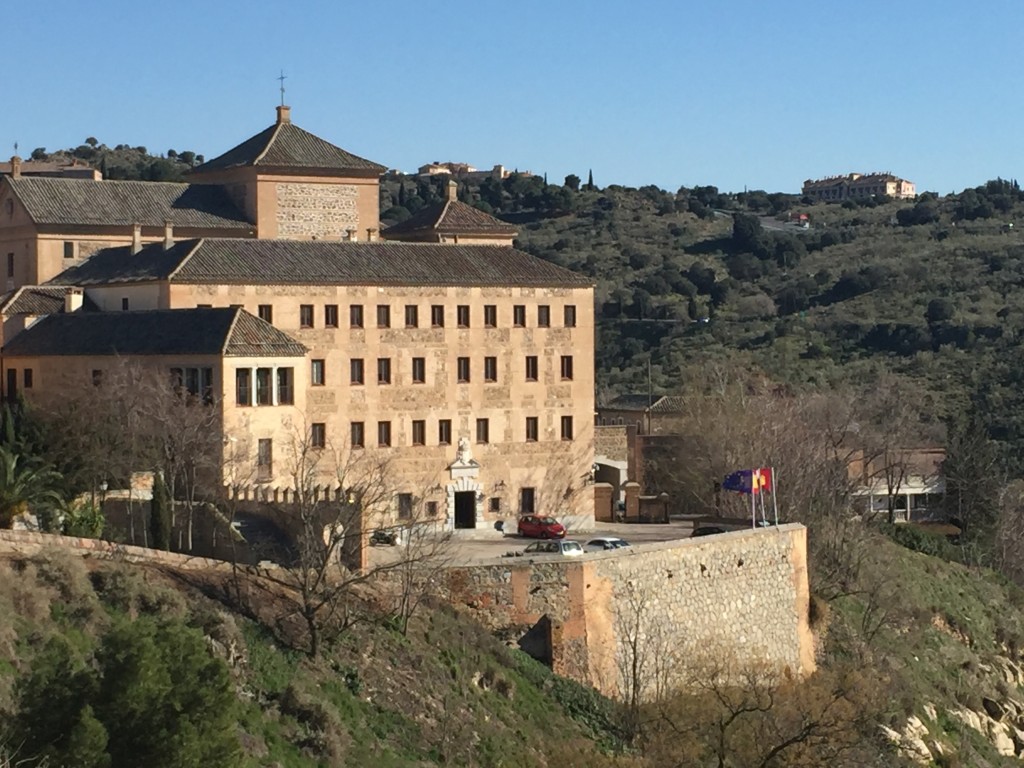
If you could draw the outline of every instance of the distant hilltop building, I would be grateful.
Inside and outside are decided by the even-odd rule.
[[[896,199],[913,199],[916,195],[915,183],[897,177],[890,172],[875,172],[869,174],[851,173],[847,175],[832,176],[816,180],[806,180],[803,185],[802,194],[815,200],[832,201],[841,201],[849,199],[861,199],[883,195]]]
[[[103,177],[99,171],[75,159],[70,160],[48,161],[23,160],[17,156],[13,156],[10,162],[0,162],[0,176],[23,176],[57,178],[69,178],[99,180]]]
[[[466,163],[450,162],[435,162],[418,167],[417,175],[421,177],[429,177],[441,175],[448,175],[460,180],[475,182],[479,182],[490,178],[502,180],[510,176],[513,172],[508,170],[502,165],[496,165],[489,171],[481,171]],[[521,176],[533,176],[530,171],[517,171],[515,173]]]

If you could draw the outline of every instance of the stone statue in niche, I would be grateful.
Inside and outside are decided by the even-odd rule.
[[[470,441],[465,436],[461,436],[458,441],[456,457],[456,463],[463,464],[467,464],[472,461],[471,448]]]

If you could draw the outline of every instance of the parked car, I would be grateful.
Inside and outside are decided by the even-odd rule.
[[[528,515],[519,519],[517,529],[519,535],[532,538],[555,539],[565,538],[566,532],[565,527],[554,518]]]
[[[629,542],[617,537],[599,537],[590,540],[585,544],[588,550],[596,551],[613,550],[628,547],[630,546]]]
[[[561,541],[540,541],[532,543],[525,548],[522,553],[523,556],[546,555],[553,555],[571,557],[584,555],[584,550],[581,544],[577,541],[565,540]]]
[[[698,525],[693,530],[690,537],[699,537],[724,533],[725,533],[732,529],[716,525]]]

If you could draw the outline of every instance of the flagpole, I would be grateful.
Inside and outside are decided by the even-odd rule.
[[[761,519],[762,523],[766,523],[766,512],[764,499],[765,491],[764,487],[759,483],[759,491],[761,515]]]
[[[754,491],[753,486],[753,475],[751,472],[751,484],[750,488],[751,494],[751,505],[752,525],[752,529],[756,528],[756,504]]]
[[[771,468],[772,478],[772,491],[774,515],[774,523],[777,528],[778,524],[777,492],[777,469],[773,467]]]

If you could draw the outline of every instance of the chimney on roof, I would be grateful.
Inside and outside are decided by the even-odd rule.
[[[447,199],[449,202],[453,202],[457,200],[458,190],[458,183],[454,179],[450,179],[447,184]]]
[[[79,287],[68,287],[65,292],[64,301],[64,312],[69,313],[77,311],[82,307],[84,298],[83,289]]]
[[[281,105],[276,107],[277,113],[277,125],[291,123],[290,114],[290,106]]]
[[[11,159],[11,176],[14,178],[21,178],[21,169],[22,159],[18,155],[14,155]]]
[[[377,240],[378,229],[373,228],[367,228],[367,242],[373,242]]]
[[[141,224],[137,223],[133,225],[131,253],[133,255],[138,254],[142,248],[142,228]]]
[[[354,242],[358,241],[358,236],[356,228],[351,228],[346,230],[345,238],[344,239],[349,242]]]
[[[164,242],[163,246],[165,251],[170,249],[173,245],[174,241],[173,236],[173,225],[171,219],[164,219]]]

